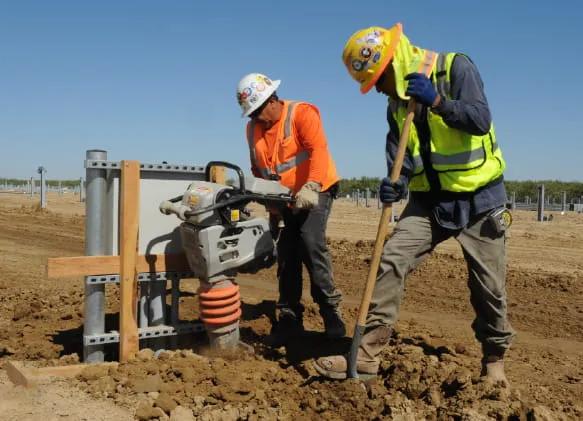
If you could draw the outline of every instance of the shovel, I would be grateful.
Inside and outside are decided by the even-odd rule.
[[[383,205],[382,211],[378,228],[367,280],[361,301],[348,358],[347,378],[358,378],[356,363],[358,350],[365,330],[365,325],[370,303],[372,296],[383,247],[388,231],[388,227],[392,211],[392,203]],[[406,118],[400,137],[397,151],[390,177],[393,182],[396,182],[399,178],[408,141],[411,124],[413,120],[416,104],[415,100],[409,99]]]

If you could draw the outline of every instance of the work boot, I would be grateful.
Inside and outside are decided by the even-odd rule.
[[[363,336],[358,351],[356,365],[358,377],[365,382],[370,382],[376,380],[376,376],[380,365],[379,355],[389,342],[392,331],[391,327],[387,326],[378,326],[369,329]],[[348,361],[349,355],[337,355],[335,356],[322,357],[313,362],[315,369],[322,375],[331,379],[347,379]]]
[[[272,329],[270,335],[266,338],[265,343],[269,346],[277,348],[285,345],[295,338],[304,333],[304,330],[302,317],[295,314],[292,310],[286,309],[282,309],[279,315],[279,319],[276,325]]]
[[[345,324],[342,320],[338,307],[322,309],[320,311],[324,324],[325,330],[325,336],[329,338],[341,338],[345,336],[346,332]]]
[[[490,379],[497,384],[501,384],[506,387],[510,386],[505,374],[504,365],[504,350],[496,349],[497,350],[491,349],[487,346],[483,346],[483,352],[481,373],[480,375]]]
[[[504,362],[503,358],[496,356],[489,356],[482,359],[482,365],[481,376],[485,376],[490,379],[496,384],[500,384],[505,387],[509,387],[510,385],[505,374],[504,366]]]

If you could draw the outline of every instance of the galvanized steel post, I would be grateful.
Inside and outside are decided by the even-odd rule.
[[[105,255],[105,244],[104,217],[106,210],[106,170],[93,168],[87,165],[86,172],[86,246],[85,251],[87,256]],[[84,336],[105,333],[105,284],[99,284],[89,285],[86,278],[85,287],[84,330]],[[83,345],[83,361],[89,363],[104,362],[103,345]],[[87,150],[86,155],[86,160],[107,160],[107,152],[102,150]],[[80,196],[82,200],[82,181],[81,177]]]
[[[37,171],[40,176],[40,189],[41,199],[40,204],[42,209],[46,208],[46,181],[44,175],[46,173],[46,169],[42,166],[38,167]]]
[[[81,176],[80,180],[79,191],[79,198],[80,202],[82,202],[84,201],[83,188],[83,179]]]
[[[544,220],[544,209],[545,197],[544,184],[540,184],[538,187],[538,193],[537,214],[537,221],[541,222],[542,221]]]
[[[561,211],[563,212],[567,211],[567,195],[566,191],[562,191],[561,207]]]

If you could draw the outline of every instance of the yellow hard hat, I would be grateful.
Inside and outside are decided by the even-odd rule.
[[[402,25],[399,22],[389,29],[376,26],[356,31],[348,40],[344,47],[342,59],[351,77],[360,84],[361,93],[365,94],[374,86],[393,56],[402,34]]]

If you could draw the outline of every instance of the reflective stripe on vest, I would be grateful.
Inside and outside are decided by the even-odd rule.
[[[486,153],[483,147],[481,147],[468,151],[446,155],[435,152],[431,152],[431,160],[434,165],[462,165],[471,162],[480,160],[482,161],[486,159]],[[446,79],[448,74],[446,66],[447,54],[439,54],[436,63],[436,90],[442,97],[450,99],[450,81]],[[492,155],[498,148],[498,144],[494,142],[492,149]]]
[[[261,168],[258,161],[255,148],[254,136],[255,132],[255,121],[251,120],[248,131],[248,135],[247,137],[252,159],[255,166],[264,178],[269,178],[274,174],[270,168]],[[308,150],[303,150],[296,155],[296,156],[285,162],[275,166],[275,174],[279,174],[289,170],[299,165],[310,157]],[[292,114],[296,101],[289,103],[284,123],[284,140],[291,135],[291,120]]]
[[[427,51],[424,57],[424,60],[421,67],[418,72],[423,74],[427,74],[428,70],[430,70],[430,66],[431,66],[434,60],[437,53],[436,53],[432,51]]]
[[[447,73],[446,66],[446,62],[447,54],[439,54],[436,65],[437,66],[436,77],[437,80],[436,85],[436,89],[439,94],[445,98],[447,98],[450,91],[450,82],[446,78]]]
[[[505,168],[505,162],[497,142],[493,123],[488,133],[483,135],[473,135],[449,127],[441,117],[427,110],[427,122],[431,135],[429,157],[431,168],[425,168],[421,153],[421,147],[417,132],[416,126],[412,126],[408,143],[408,150],[413,162],[413,172],[409,187],[411,191],[430,191],[431,187],[425,170],[437,173],[441,190],[456,192],[471,192],[502,175]],[[436,66],[432,75],[432,81],[436,91],[443,97],[451,101],[451,91],[450,71],[455,53],[439,54],[436,61]],[[406,115],[407,102],[390,98],[389,109],[401,131]]]
[[[431,160],[434,165],[462,165],[471,162],[486,159],[486,154],[484,149],[482,147],[454,154],[443,154],[431,151]],[[443,98],[450,98],[450,83],[446,78],[447,73],[446,64],[447,54],[439,54],[436,63],[436,90]],[[395,114],[399,107],[407,108],[407,101],[400,99],[396,101],[391,101],[389,105],[392,113]],[[413,159],[414,168],[417,169],[423,167],[422,156],[414,156]],[[432,59],[432,54],[427,54],[427,59],[423,65],[427,67]],[[498,149],[498,143],[493,144],[492,154]],[[426,67],[422,68],[426,71]],[[414,170],[414,173],[418,172]]]
[[[486,158],[486,154],[484,148],[476,148],[476,149],[448,155],[440,154],[436,152],[431,152],[431,160],[434,165],[462,165],[472,161],[483,160]],[[498,145],[499,144],[495,143],[492,148],[492,154],[498,149]]]

